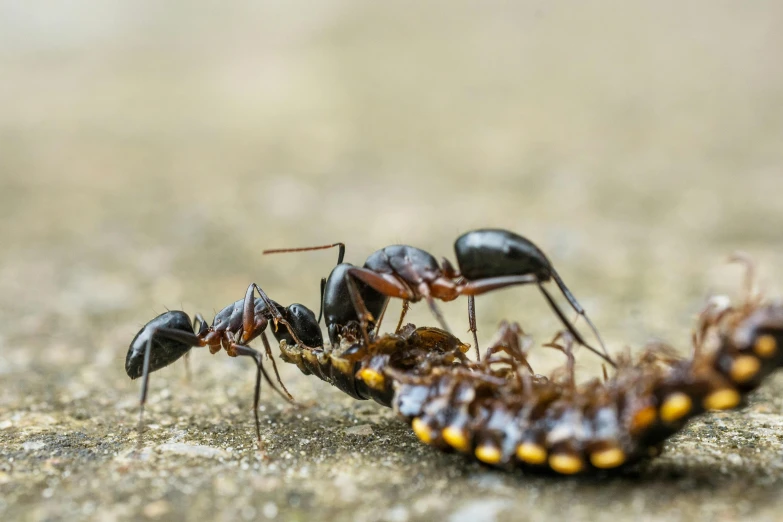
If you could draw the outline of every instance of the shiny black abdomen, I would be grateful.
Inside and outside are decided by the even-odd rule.
[[[142,375],[145,350],[149,339],[156,329],[161,328],[176,330],[191,334],[193,333],[191,321],[188,315],[181,311],[169,311],[160,315],[149,322],[139,331],[130,344],[125,363],[126,372],[131,379],[136,379]],[[149,371],[153,372],[174,362],[190,350],[192,346],[179,340],[174,340],[156,334],[153,338],[153,344],[150,354]]]
[[[492,277],[518,275],[535,274],[544,282],[551,277],[551,264],[545,255],[537,246],[527,239],[512,232],[500,229],[480,229],[463,234],[455,241],[455,250],[457,262],[461,273],[467,280],[478,280]]]

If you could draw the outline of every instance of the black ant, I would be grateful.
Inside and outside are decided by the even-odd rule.
[[[285,340],[290,344],[319,346],[323,344],[321,332],[316,322],[313,329],[315,317],[311,310],[297,303],[285,308],[270,299],[263,290],[253,283],[248,287],[245,298],[229,305],[216,314],[210,327],[199,313],[193,320],[183,311],[168,311],[151,320],[139,331],[130,344],[125,363],[126,372],[131,379],[142,378],[138,431],[140,446],[143,429],[143,415],[147,394],[149,374],[170,364],[189,352],[194,347],[208,346],[211,353],[215,354],[223,347],[229,356],[249,356],[255,358],[257,369],[254,403],[254,411],[257,439],[261,448],[260,426],[258,408],[262,376],[276,392],[292,403],[293,398],[281,381],[265,331],[271,319],[275,326],[273,334],[278,341]],[[263,367],[261,353],[246,345],[260,335],[267,357],[272,359],[273,368],[282,392],[272,383],[269,376]],[[261,299],[255,299],[255,290],[259,293]],[[277,328],[278,324],[284,325],[285,329]]]
[[[351,315],[344,309],[345,317],[358,318],[364,331],[369,325],[378,328],[380,320],[370,324],[385,310],[386,302],[378,296],[395,297],[404,300],[397,331],[401,326],[410,303],[425,299],[444,331],[450,331],[434,299],[450,301],[467,294],[469,327],[478,353],[474,296],[510,286],[535,283],[543,294],[552,309],[577,342],[614,365],[597,330],[541,249],[529,240],[510,231],[499,229],[480,229],[463,234],[454,242],[458,271],[445,257],[440,265],[429,252],[407,245],[394,245],[383,248],[371,254],[362,268],[342,263],[345,248],[343,243],[313,247],[289,249],[265,250],[264,254],[271,253],[314,250],[340,246],[338,263],[326,283],[322,282],[322,293],[338,270],[334,285],[339,288],[345,287],[355,308]],[[542,283],[554,281],[577,314],[584,317],[600,344],[603,354],[588,344],[560,309]],[[375,311],[366,306],[365,296],[369,296],[375,307]],[[365,286],[360,289],[353,287],[357,281]],[[322,308],[327,298],[322,297]]]

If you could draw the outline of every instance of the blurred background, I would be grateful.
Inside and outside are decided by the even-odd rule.
[[[347,260],[360,265],[377,248],[396,243],[412,244],[453,260],[453,240],[464,231],[487,226],[509,228],[534,240],[547,254],[615,351],[659,337],[687,349],[689,327],[707,295],[738,290],[741,271],[724,263],[731,251],[747,250],[759,261],[764,288],[781,295],[783,211],[783,4],[774,1],[550,2],[282,2],[0,1],[0,315],[0,433],[13,448],[16,438],[49,422],[43,432],[78,430],[103,440],[94,418],[107,410],[132,438],[138,387],[123,374],[127,344],[144,323],[168,307],[211,316],[256,282],[282,304],[297,301],[317,309],[319,279],[334,266],[336,251],[262,257],[262,249],[346,242]],[[235,407],[242,437],[252,434],[246,406],[252,379],[247,364],[201,350],[192,357],[198,381],[183,391],[179,364],[152,378],[151,416],[170,408],[173,416],[191,400],[204,408]],[[480,337],[486,345],[501,318],[517,320],[542,341],[558,326],[535,289],[509,289],[477,298]],[[293,395],[337,402],[349,412],[354,403],[291,367],[283,371]],[[8,499],[40,498],[41,481],[13,488],[14,472],[4,469]],[[464,299],[441,306],[456,333],[467,330]],[[435,324],[423,304],[408,317],[418,324]],[[385,326],[391,327],[400,303],[393,303]],[[542,369],[563,362],[541,356]],[[208,428],[218,418],[195,416]],[[13,506],[0,500],[0,513]],[[593,365],[585,352],[579,363]]]

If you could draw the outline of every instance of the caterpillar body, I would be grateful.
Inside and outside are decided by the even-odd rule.
[[[652,346],[635,360],[622,356],[612,377],[576,385],[573,376],[572,338],[566,333],[550,344],[568,355],[570,373],[555,379],[534,374],[525,357],[532,343],[516,324],[502,323],[496,341],[487,350],[482,362],[469,361],[464,355],[469,346],[440,329],[407,326],[398,333],[377,337],[368,345],[359,338],[345,338],[337,348],[293,346],[281,341],[282,359],[297,365],[306,375],[312,373],[358,399],[371,399],[396,411],[409,422],[420,441],[445,450],[461,452],[487,464],[502,467],[521,466],[549,470],[568,475],[618,468],[658,454],[662,443],[694,417],[706,411],[734,409],[742,404],[744,397],[783,363],[783,303],[767,303],[750,295],[736,308],[723,299],[712,300],[700,315],[694,335],[691,357],[678,357],[665,345]]]

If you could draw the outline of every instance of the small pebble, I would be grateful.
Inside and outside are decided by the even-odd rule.
[[[344,429],[344,433],[347,435],[364,436],[372,436],[374,432],[373,433],[372,427],[368,424],[364,424]]]

